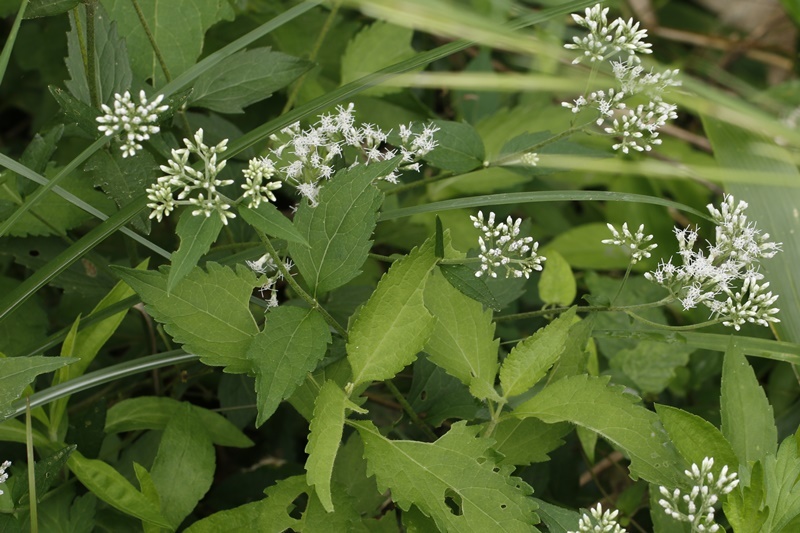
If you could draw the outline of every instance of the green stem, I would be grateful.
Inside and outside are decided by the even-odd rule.
[[[674,300],[671,296],[658,301],[628,306],[604,306],[600,305],[588,306],[577,306],[577,312],[625,312],[660,307]],[[534,311],[500,316],[493,319],[497,322],[539,317],[546,316],[553,314],[560,314],[572,308],[568,306],[562,306]]]
[[[314,309],[318,311],[329,325],[333,328],[346,340],[348,336],[347,330],[340,325],[319,303],[316,299],[306,292],[294,279],[287,269],[281,258],[267,237],[259,233],[268,253],[272,258],[286,281],[298,295]]]
[[[369,253],[369,257],[376,260],[389,263],[394,263],[395,259],[394,257],[373,253]]]
[[[621,293],[624,286],[628,279],[632,269],[633,263],[634,262],[630,262],[626,270],[625,274],[615,295],[611,300],[611,305],[613,305]]]
[[[505,402],[499,402],[493,410],[490,404],[491,418],[484,431],[482,436],[486,438],[491,437],[499,421]]]
[[[26,396],[26,404],[25,408],[26,416],[26,445],[28,480],[30,515],[30,529],[31,533],[38,533],[38,509],[36,491],[35,463],[34,458],[31,410],[30,398]]]
[[[468,264],[472,264],[480,262],[482,260],[478,257],[473,257],[469,258],[465,258],[439,259],[438,264],[443,265]]]
[[[86,72],[91,104],[95,109],[99,109],[101,102],[98,87],[98,83],[96,67],[97,65],[95,39],[95,11],[96,7],[95,0],[90,0],[85,4],[87,24],[86,47],[87,55]]]
[[[646,319],[628,310],[624,311],[624,312],[634,319],[638,321],[658,329],[673,331],[689,331],[721,323],[724,319],[720,318],[699,323],[682,326],[671,326],[657,323]]]
[[[130,0],[136,12],[140,22],[149,41],[161,68],[167,83],[171,82],[172,78],[163,56],[150,29],[146,19],[139,5],[137,0]]]
[[[571,127],[560,133],[552,136],[522,151],[509,154],[502,158],[492,162],[487,165],[489,167],[501,166],[514,161],[519,158],[521,154],[525,153],[536,152],[542,148],[582,131],[594,123],[594,121],[590,121],[579,126]]]
[[[407,400],[391,380],[386,380],[384,383],[392,395],[398,402],[414,424],[421,429],[430,440],[433,441],[437,440],[437,436],[430,427],[430,426],[421,419]]]

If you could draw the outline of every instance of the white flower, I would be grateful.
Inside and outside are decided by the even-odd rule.
[[[101,108],[104,114],[96,119],[99,124],[98,130],[106,136],[116,136],[121,143],[123,157],[134,156],[138,150],[142,149],[141,141],[148,140],[152,134],[159,133],[158,114],[168,110],[169,105],[158,105],[163,101],[164,95],[158,95],[153,101],[149,102],[144,91],[140,91],[138,105],[132,101],[130,92],[126,91],[122,96],[118,93],[114,95],[113,109],[102,103]]]
[[[629,61],[640,61],[636,54],[649,54],[651,45],[643,40],[647,37],[647,30],[639,29],[639,22],[634,23],[633,19],[626,20],[619,18],[609,24],[607,18],[608,8],[603,8],[601,4],[585,9],[585,17],[573,13],[572,18],[578,25],[589,29],[589,34],[583,37],[573,37],[573,43],[563,45],[568,49],[578,50],[583,53],[573,60],[574,64],[580,63],[582,59],[587,58],[592,62],[605,60],[608,54],[623,52],[629,54]]]
[[[522,219],[513,219],[509,216],[505,223],[495,224],[495,213],[490,211],[488,220],[484,220],[483,214],[480,210],[477,216],[470,216],[474,227],[482,231],[484,235],[479,240],[481,267],[475,274],[477,278],[485,275],[496,278],[499,267],[505,268],[506,277],[528,278],[534,270],[542,271],[541,263],[547,259],[543,256],[537,254],[539,243],[534,241],[532,237],[519,237]]]
[[[625,533],[628,531],[619,525],[615,518],[619,515],[619,510],[607,510],[604,512],[599,502],[589,513],[584,512],[579,520],[578,531],[569,531],[566,533]]]
[[[253,208],[257,208],[262,201],[266,202],[270,201],[275,202],[276,198],[273,191],[282,187],[282,181],[269,181],[276,174],[276,169],[273,161],[265,156],[261,158],[254,158],[250,160],[248,168],[242,171],[247,181],[241,186],[245,190],[243,197],[248,200],[248,207]]]
[[[0,466],[0,484],[4,484],[8,479],[9,475],[6,471],[11,465],[11,461],[5,460]],[[1,489],[0,491],[0,496],[4,493]]]
[[[623,223],[622,230],[620,234],[612,224],[606,224],[611,232],[614,238],[602,240],[602,244],[609,244],[623,247],[630,250],[631,254],[631,265],[636,264],[642,259],[651,257],[651,251],[657,247],[657,244],[646,244],[653,239],[653,235],[644,235],[644,226],[642,223],[635,233],[631,233],[628,228],[627,223]]]

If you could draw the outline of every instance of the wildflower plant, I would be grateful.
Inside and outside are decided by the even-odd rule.
[[[626,533],[627,529],[621,526],[616,519],[619,514],[619,510],[613,510],[607,509],[603,511],[602,506],[599,502],[595,507],[583,513],[580,519],[577,531],[567,533]]]
[[[522,277],[529,278],[532,271],[542,271],[542,262],[547,259],[538,253],[538,243],[530,236],[520,238],[522,219],[514,219],[509,216],[505,222],[496,222],[496,216],[494,212],[489,213],[488,219],[484,220],[483,212],[479,211],[478,216],[469,216],[475,228],[484,233],[478,239],[480,250],[479,258],[481,262],[480,269],[475,273],[475,277],[488,276],[496,279],[498,270],[503,269],[507,278],[512,276],[518,278]]]
[[[138,96],[138,103],[134,101],[129,91],[114,94],[113,107],[102,103],[101,108],[104,114],[97,117],[98,131],[109,137],[115,137],[119,142],[123,158],[132,157],[143,148],[141,142],[148,140],[150,136],[161,132],[158,125],[159,115],[170,109],[168,105],[161,105],[165,95],[161,94],[149,101],[143,89]]]

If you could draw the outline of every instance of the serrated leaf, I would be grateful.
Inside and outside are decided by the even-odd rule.
[[[363,456],[364,449],[362,441],[356,432],[351,432],[345,443],[337,452],[332,479],[332,483],[337,489],[334,494],[344,492],[353,498],[353,505],[360,514],[371,517],[381,507],[385,500],[385,495],[379,491],[374,477],[367,475],[367,463]]]
[[[249,309],[249,297],[257,283],[254,273],[239,265],[236,271],[209,261],[206,273],[197,267],[168,294],[167,289],[168,270],[164,268],[159,271],[139,271],[117,267],[113,269],[139,294],[153,318],[163,324],[166,331],[188,351],[198,355],[203,363],[213,366],[226,366],[225,371],[232,373],[244,373],[252,371],[252,365],[245,355],[253,338],[258,332],[258,327]]]
[[[248,358],[256,375],[256,385],[258,412],[256,426],[263,424],[274,412],[282,401],[288,398],[305,378],[308,373],[313,371],[325,355],[327,344],[331,342],[329,328],[322,316],[316,310],[289,306],[281,306],[270,311],[263,331],[256,335],[247,353]]]
[[[69,445],[35,462],[35,480],[36,494],[40,497],[48,492],[53,483],[57,480],[60,473],[66,464],[70,455],[78,448],[74,445]],[[29,487],[27,472],[15,483],[13,498],[17,503],[23,503],[23,498],[29,495]]]
[[[563,379],[547,386],[535,396],[515,408],[513,414],[519,418],[535,417],[545,422],[552,423],[567,421],[596,432],[621,449],[631,459],[630,474],[633,479],[642,478],[652,483],[669,487],[684,487],[686,480],[682,474],[685,465],[660,425],[656,414],[635,403],[637,398],[624,393],[622,387],[608,387],[608,377],[595,378],[582,375]]]
[[[195,507],[211,486],[213,481],[216,464],[214,447],[200,419],[195,413],[190,404],[183,402],[177,416],[169,421],[165,428],[150,474],[161,500],[161,508],[167,520],[175,530]]]
[[[800,522],[800,460],[800,440],[797,433],[784,439],[777,451],[777,455],[768,455],[764,462],[764,489],[765,497],[764,504],[770,511],[769,516],[762,531],[794,531],[797,527],[790,527],[789,523],[795,526]]]
[[[560,356],[557,364],[553,369],[549,378],[552,383],[566,377],[582,374],[586,371],[589,354],[587,350],[587,344],[589,343],[593,330],[596,314],[591,314],[584,318],[574,320],[568,334],[567,342],[564,350]]]
[[[480,404],[470,392],[468,388],[457,379],[449,375],[440,367],[434,364],[426,357],[419,357],[413,366],[413,379],[408,394],[408,400],[415,412],[428,424],[434,427],[438,427],[446,420],[451,418],[471,420],[477,416]]]
[[[167,2],[156,0],[137,0],[152,36],[161,52],[170,74],[173,78],[181,74],[194,65],[203,49],[205,31],[219,21],[233,18],[233,10],[227,0],[171,0]],[[150,79],[157,88],[163,85],[165,78],[158,60],[154,54],[153,47],[141,24],[130,0],[103,0],[112,18],[119,23],[120,36],[126,40],[130,53],[132,69],[137,78],[144,80]]]
[[[548,258],[538,283],[539,296],[545,304],[553,304],[561,306],[566,306],[571,304],[575,299],[577,292],[577,287],[575,279],[569,263],[555,250],[543,251],[542,253]]]
[[[416,54],[411,45],[413,29],[394,25],[383,21],[378,21],[361,29],[349,43],[341,59],[341,84],[344,85],[409,58]],[[386,87],[376,86],[363,92],[368,95],[379,96],[401,91],[400,87]],[[378,49],[382,53],[375,53]]]
[[[738,472],[739,462],[731,446],[719,430],[709,422],[700,417],[677,408],[665,405],[656,405],[656,410],[663,425],[675,447],[687,463],[701,465],[705,457],[713,457],[715,461],[713,471],[717,476],[724,465],[728,465],[730,472]]]
[[[50,85],[48,89],[50,93],[59,105],[64,115],[65,123],[76,123],[85,133],[94,135],[97,131],[97,123],[95,119],[100,115],[100,111],[74,97],[67,91],[55,86]]]
[[[538,506],[537,513],[541,518],[542,522],[547,526],[549,533],[566,533],[579,530],[579,522],[582,515],[575,511],[557,506],[535,498],[534,499]]]
[[[501,465],[527,465],[538,462],[545,462],[550,460],[548,454],[564,444],[563,437],[572,431],[572,426],[566,422],[549,424],[535,418],[520,419],[516,418],[509,418],[503,420],[496,425],[492,437],[496,441],[493,448],[503,456],[497,463]]]
[[[314,416],[310,424],[310,431],[308,443],[305,450],[308,456],[305,466],[307,473],[307,481],[309,486],[313,486],[323,508],[329,513],[334,511],[334,507],[331,492],[331,479],[338,450],[342,439],[346,410],[350,410],[362,413],[368,412],[351,402],[343,390],[334,381],[326,381],[321,388],[315,404]]]
[[[756,461],[764,463],[765,457],[776,454],[777,442],[777,430],[775,425],[773,412],[765,393],[758,381],[752,368],[747,361],[735,337],[731,337],[723,362],[720,405],[722,425],[721,430],[742,465],[747,465]],[[743,472],[741,474],[743,483],[749,482]]]
[[[561,315],[552,322],[515,346],[504,361],[500,371],[500,380],[504,398],[520,395],[528,390],[540,380],[557,360],[566,347],[569,329],[572,325],[577,309],[573,307]]]
[[[13,411],[10,406],[36,378],[40,374],[48,373],[75,362],[74,358],[36,356],[7,358],[0,353],[0,418],[4,418]]]
[[[193,524],[186,529],[186,533],[217,533],[221,531],[256,531],[266,533],[283,533],[298,526],[300,522],[289,514],[295,509],[293,502],[308,489],[304,476],[295,476],[280,481],[266,490],[266,498],[256,502],[250,503],[228,510],[220,511]]]
[[[761,462],[756,462],[750,467],[749,484],[740,483],[738,487],[728,495],[723,505],[724,512],[726,517],[736,533],[760,533],[765,530],[761,528],[770,516],[770,510],[764,507],[765,489],[764,470]]]
[[[375,474],[381,490],[391,489],[392,498],[402,509],[407,510],[413,505],[432,518],[441,531],[538,531],[533,526],[538,520],[535,504],[528,496],[533,490],[517,478],[510,477],[508,469],[496,470],[489,451],[492,441],[478,437],[480,426],[467,426],[465,421],[454,424],[448,433],[433,443],[410,441],[391,441],[382,436],[370,421],[352,422],[363,440],[370,474]],[[455,514],[448,505],[448,500],[459,507]]]
[[[216,216],[193,216],[191,208],[182,212],[175,231],[180,238],[180,247],[171,255],[171,266],[168,274],[167,287],[167,294],[170,294],[177,284],[195,267],[202,256],[206,253],[217,238],[223,226],[221,219]]]
[[[171,419],[179,415],[182,408],[183,403],[168,397],[151,397],[144,396],[122,400],[114,405],[107,411],[105,430],[108,434],[122,432],[144,430],[163,430]],[[215,445],[243,448],[252,446],[253,442],[224,417],[218,413],[196,406],[192,406],[192,410],[199,419]]]
[[[467,296],[494,310],[500,310],[501,306],[497,301],[484,280],[475,276],[475,271],[466,265],[460,264],[456,264],[450,265],[444,264],[439,266],[439,270],[452,286]]]
[[[76,451],[69,458],[67,462],[70,469],[80,482],[99,498],[122,512],[161,527],[170,528],[170,524],[153,504],[113,467],[101,460],[87,459]]]
[[[262,47],[235,53],[214,69],[207,71],[196,80],[191,98],[192,105],[209,109],[222,113],[244,113],[243,108],[269,97],[276,91],[285,87],[311,68],[312,64],[308,61]]]
[[[475,129],[470,124],[438,120],[433,123],[440,129],[434,134],[438,144],[436,148],[424,156],[425,160],[432,165],[443,170],[450,170],[457,174],[462,174],[483,166],[485,155],[485,151],[482,139]]]
[[[272,204],[265,202],[261,202],[257,208],[249,208],[244,205],[238,205],[238,212],[245,221],[258,230],[268,235],[303,245],[307,247],[308,243],[304,237],[300,234],[290,220],[283,215]]]
[[[652,341],[643,340],[634,347],[616,351],[610,358],[610,364],[611,368],[622,370],[635,384],[638,389],[645,393],[652,394],[659,394],[666,388],[675,376],[676,369],[685,367],[694,348],[685,344],[670,345]]]
[[[322,187],[316,207],[312,207],[307,201],[302,202],[294,218],[294,225],[309,245],[305,246],[289,242],[289,252],[303,277],[316,296],[343,285],[358,275],[361,267],[367,259],[371,243],[371,236],[377,222],[377,212],[384,196],[373,184],[374,180],[391,172],[398,163],[398,157],[388,161],[366,165],[360,165],[340,173]]]
[[[434,329],[435,319],[424,306],[423,291],[429,275],[436,263],[433,240],[429,239],[421,247],[413,249],[409,255],[395,262],[381,280],[367,303],[361,308],[350,329],[347,347],[347,354],[353,374],[353,382],[356,386],[371,381],[389,379],[413,361],[417,353],[422,350]]]
[[[494,338],[495,327],[490,310],[485,311],[480,303],[464,295],[456,289],[440,274],[434,271],[429,278],[425,286],[424,295],[425,306],[436,319],[434,330],[425,346],[430,361],[436,364],[469,387],[476,381],[483,381],[482,387],[493,386],[497,372],[499,339]]]

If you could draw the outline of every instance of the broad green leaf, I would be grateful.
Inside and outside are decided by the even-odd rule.
[[[247,531],[269,533],[283,533],[298,526],[300,522],[289,514],[295,509],[293,502],[301,495],[307,492],[308,488],[306,484],[305,476],[295,476],[279,481],[265,491],[267,497],[262,500],[250,503],[231,509],[218,512],[193,524],[186,529],[186,533],[217,533],[221,531]]]
[[[549,424],[535,418],[520,419],[516,418],[507,418],[496,425],[492,437],[496,441],[493,448],[503,456],[497,464],[506,465],[528,465],[533,463],[550,461],[548,454],[565,444],[563,438],[572,430],[572,426],[566,422]]]
[[[333,494],[345,492],[353,498],[353,505],[360,514],[371,517],[385,503],[385,495],[379,491],[374,477],[367,474],[367,463],[364,457],[364,451],[363,442],[356,432],[351,432],[345,443],[337,452],[332,479],[332,483],[336,488]]]
[[[566,347],[569,329],[572,325],[576,311],[574,307],[561,315],[548,325],[529,337],[517,344],[504,361],[500,371],[500,380],[504,398],[520,395],[528,390],[540,380],[557,360]]]
[[[413,29],[398,26],[381,21],[377,21],[359,31],[349,43],[341,59],[341,84],[344,85],[414,56],[415,52],[411,45],[413,34]],[[380,96],[401,91],[400,87],[386,87],[378,86],[368,89],[363,93],[373,96]],[[375,52],[380,49],[382,53]]]
[[[745,466],[756,461],[764,463],[765,457],[776,454],[777,440],[777,431],[774,420],[773,412],[765,393],[734,337],[731,337],[724,357],[721,382],[721,430],[737,457],[740,465]],[[740,475],[742,482],[747,483],[746,468],[740,468]]]
[[[587,346],[590,342],[593,331],[596,314],[592,314],[582,319],[578,318],[574,320],[567,337],[567,342],[564,350],[560,356],[558,362],[554,367],[549,379],[554,382],[567,377],[583,374],[587,369],[587,364],[589,356]]]
[[[595,378],[583,375],[562,379],[547,386],[533,398],[514,408],[513,414],[521,418],[534,417],[549,423],[568,421],[596,432],[622,450],[631,459],[630,474],[633,479],[643,478],[649,482],[670,487],[684,487],[686,480],[682,473],[685,465],[660,425],[657,415],[636,403],[637,397],[623,393],[622,387],[608,387],[608,377]]]
[[[310,424],[310,431],[308,443],[305,450],[308,456],[305,466],[307,473],[307,481],[309,486],[313,486],[321,504],[328,513],[335,511],[331,493],[331,479],[335,461],[342,437],[346,410],[351,410],[361,413],[367,412],[351,402],[343,390],[334,381],[326,381],[322,386],[315,405],[314,416]]]
[[[64,447],[45,457],[35,462],[35,480],[36,494],[40,497],[48,492],[53,483],[57,481],[62,470],[66,464],[70,455],[76,450],[76,445],[70,445]],[[17,481],[14,486],[13,499],[18,502],[22,501],[29,493],[29,487],[28,482],[27,471]]]
[[[106,433],[115,433],[142,430],[163,430],[171,420],[181,413],[183,403],[168,397],[152,397],[142,396],[127,399],[113,405],[107,412],[105,429]],[[196,406],[191,406],[192,411],[199,420],[215,445],[243,448],[252,446],[253,442],[224,417],[218,413]]]
[[[575,227],[560,234],[547,245],[547,249],[559,253],[567,263],[574,268],[599,270],[624,269],[628,266],[630,258],[627,252],[621,247],[602,244],[601,241],[608,238],[610,232],[604,223],[590,223]]]
[[[575,279],[570,266],[566,261],[561,254],[554,250],[543,250],[543,254],[548,258],[538,283],[539,296],[545,304],[553,304],[561,306],[566,306],[571,304],[575,299],[577,292],[577,287]]]
[[[308,246],[308,244],[304,237],[300,234],[289,219],[287,218],[271,204],[267,202],[261,202],[257,208],[249,208],[244,205],[238,205],[238,211],[242,219],[258,230],[270,236]]]
[[[485,311],[480,303],[464,295],[456,289],[438,272],[434,271],[428,279],[424,291],[425,306],[436,319],[435,327],[425,347],[425,351],[429,354],[429,360],[439,366],[466,385],[471,386],[474,381],[483,381],[482,387],[493,386],[497,372],[499,339],[494,338],[495,327],[490,310]]]
[[[687,366],[691,353],[695,351],[694,347],[677,344],[666,344],[643,340],[634,347],[618,350],[610,356],[610,364],[611,368],[622,370],[636,385],[642,392],[650,394],[659,394],[666,388],[675,376],[675,370]]]
[[[114,268],[121,278],[133,288],[147,305],[148,311],[154,319],[164,324],[164,329],[189,352],[197,354],[205,364],[213,366],[226,366],[225,371],[232,373],[244,373],[252,371],[252,365],[245,355],[253,338],[258,332],[258,327],[249,309],[249,298],[257,283],[254,273],[242,266],[238,266],[236,271],[209,261],[206,273],[197,267],[168,294],[167,287],[168,270],[163,268],[159,272]]]
[[[310,492],[308,502],[302,518],[302,527],[297,530],[312,532],[317,531],[347,532],[358,531],[368,532],[362,521],[362,517],[354,508],[354,500],[345,492],[336,489],[332,494],[333,498],[332,506],[335,505],[336,511],[327,511],[316,492]]]
[[[28,357],[17,357],[7,358],[0,353],[0,417],[4,417],[13,411],[10,406],[36,378],[40,374],[48,373],[75,362],[75,358],[34,356]]]
[[[243,108],[269,97],[278,90],[288,85],[309,69],[313,65],[308,61],[262,47],[238,52],[230,57],[218,67],[202,74],[195,83],[190,102],[194,106],[202,107],[222,113],[244,113]]]
[[[175,287],[192,269],[196,267],[201,257],[206,253],[217,238],[223,226],[221,219],[216,216],[194,216],[191,209],[186,209],[181,214],[175,232],[180,238],[180,247],[171,255],[171,263],[167,283],[167,294],[169,295]]]
[[[703,116],[703,125],[714,150],[714,154],[723,171],[734,169],[750,173],[753,177],[751,184],[727,182],[725,187],[736,199],[746,201],[749,205],[747,211],[748,221],[757,224],[758,228],[771,236],[771,240],[784,243],[783,251],[772,258],[761,262],[760,271],[770,284],[770,290],[779,295],[778,305],[781,310],[778,316],[782,322],[771,325],[780,340],[800,343],[800,288],[796,282],[797,266],[800,262],[800,247],[790,243],[796,243],[800,225],[798,210],[800,203],[800,190],[795,186],[789,187],[763,184],[759,181],[764,173],[773,173],[784,177],[789,182],[796,185],[800,179],[800,173],[790,153],[759,132],[744,129]],[[769,155],[756,153],[759,147],[769,147]]]
[[[800,459],[800,441],[797,434],[788,436],[781,444],[776,455],[768,455],[764,461],[764,488],[765,498],[764,502],[771,512],[764,526],[763,531],[794,531],[800,520]],[[791,523],[796,527],[787,527]]]
[[[547,526],[549,533],[566,533],[579,530],[578,526],[581,515],[577,512],[534,498],[538,506],[537,513],[540,517],[543,524]]]
[[[309,423],[313,417],[316,399],[321,388],[319,384],[329,380],[333,381],[343,388],[349,383],[352,375],[349,363],[346,358],[341,358],[327,365],[323,365],[298,387],[288,401]],[[355,397],[365,390],[369,384],[366,384],[356,388],[350,396]],[[340,342],[335,342],[331,351],[336,350],[337,344],[341,346]]]
[[[127,514],[161,527],[170,528],[170,524],[157,508],[152,503],[115,469],[107,463],[101,460],[87,459],[76,451],[69,458],[67,465],[80,482],[90,490],[93,494],[113,507]]]
[[[483,142],[476,130],[470,124],[445,121],[434,121],[435,126],[440,130],[434,135],[438,144],[436,148],[424,156],[425,160],[432,165],[443,170],[450,170],[457,174],[465,173],[482,166],[484,162],[485,154]]]
[[[190,404],[184,402],[176,416],[167,423],[150,474],[161,500],[161,508],[167,520],[175,530],[189,514],[212,485],[216,464],[214,447],[203,425],[201,418],[196,415]]]
[[[716,475],[726,464],[731,472],[737,472],[739,468],[739,462],[731,446],[719,430],[703,418],[677,408],[665,405],[656,405],[656,410],[664,428],[678,451],[688,464],[694,464],[701,465],[705,457],[712,457],[715,461],[713,469]]]
[[[389,379],[414,360],[418,352],[422,350],[435,327],[435,319],[424,306],[423,293],[426,281],[436,262],[433,239],[429,239],[421,247],[413,249],[409,255],[395,262],[381,280],[372,296],[360,310],[350,329],[347,347],[347,354],[353,374],[353,382],[356,386],[368,382]]]
[[[475,276],[475,271],[467,266],[462,264],[447,265],[439,265],[439,270],[451,285],[467,296],[479,302],[486,307],[499,311],[501,307],[490,290],[483,279]]]
[[[377,222],[377,213],[384,195],[372,184],[376,179],[390,173],[398,163],[398,158],[387,161],[357,166],[339,173],[322,187],[316,207],[312,207],[307,201],[302,202],[294,218],[294,225],[310,246],[303,246],[293,242],[289,242],[289,251],[304,279],[316,296],[343,285],[358,275],[368,255],[371,244],[371,236]]]
[[[728,495],[723,507],[726,517],[736,533],[762,533],[762,527],[769,517],[771,511],[764,507],[765,489],[764,468],[761,462],[756,462],[750,467],[749,484],[740,483],[738,487]]]
[[[65,13],[76,6],[81,0],[31,0],[29,3],[25,13],[25,18],[28,19],[51,16]]]
[[[313,371],[324,356],[331,339],[329,328],[322,316],[315,310],[285,305],[274,309],[268,313],[264,330],[257,334],[247,352],[247,356],[255,372],[258,412],[256,426],[263,424],[274,412],[282,401],[288,398],[305,378],[308,373]]]
[[[445,420],[453,418],[470,420],[475,418],[481,405],[471,393],[468,388],[457,379],[448,374],[440,367],[430,362],[428,357],[420,356],[413,366],[413,380],[407,396],[412,407],[425,422],[433,427],[439,427]]]
[[[80,129],[87,134],[95,134],[97,126],[96,117],[100,116],[100,111],[81,101],[67,91],[52,85],[48,87],[51,94],[58,104],[64,115],[63,121],[67,123],[77,123]],[[144,194],[139,197],[144,199]]]
[[[381,490],[390,489],[394,501],[406,511],[414,504],[426,515],[434,519],[440,531],[515,531],[537,531],[533,526],[538,520],[535,503],[528,497],[532,490],[521,479],[510,477],[508,468],[496,468],[489,449],[493,441],[478,437],[480,426],[467,426],[465,421],[454,424],[448,433],[433,443],[410,441],[391,441],[382,436],[376,427],[368,420],[351,423],[358,431],[363,441],[370,474],[375,474]],[[458,506],[456,513],[448,505],[448,501]]]
[[[233,16],[233,11],[227,0],[171,0],[167,2],[156,0],[137,0],[153,38],[161,53],[171,76],[176,77],[194,65],[203,50],[204,36],[207,29],[220,20],[230,20]],[[154,53],[153,48],[141,24],[132,4],[129,0],[102,0],[113,19],[119,23],[120,34],[126,41],[130,51],[132,69],[137,78],[144,80],[150,79],[156,87],[164,85],[164,74]]]
[[[151,475],[143,466],[134,461],[133,466],[135,475],[142,493],[154,506],[161,508],[161,502],[159,494]],[[162,533],[168,531],[143,521],[142,525],[145,533]]]
[[[101,188],[116,204],[120,209],[142,193],[142,191],[154,182],[158,166],[150,152],[143,150],[139,151],[136,156],[123,158],[120,150],[113,146],[111,150],[98,150],[85,164],[84,169],[90,176],[94,185]],[[143,211],[132,221],[135,227],[146,234],[150,232],[150,223],[147,212]]]

